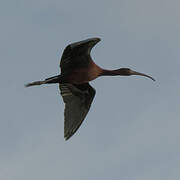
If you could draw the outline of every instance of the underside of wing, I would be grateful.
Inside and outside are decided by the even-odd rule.
[[[84,40],[86,41],[82,41],[70,44],[65,48],[61,58],[60,63],[61,72],[62,74],[66,74],[70,72],[71,72],[71,70],[79,68],[86,68],[88,66],[89,62],[90,58],[91,59],[90,55],[90,51],[92,47],[90,45],[89,47],[89,42],[93,40]]]
[[[61,74],[66,74],[71,73],[74,69],[83,68],[87,68],[90,60],[91,59],[86,46],[80,47],[73,47],[72,49],[71,45],[68,45],[65,49],[64,51],[60,62]]]
[[[64,136],[66,140],[70,138],[78,129],[82,123],[86,116],[90,108],[92,102],[95,95],[95,90],[88,84],[90,83],[86,83],[84,84],[79,85],[65,84],[61,84],[59,85],[61,93],[62,96],[65,104],[64,117]]]

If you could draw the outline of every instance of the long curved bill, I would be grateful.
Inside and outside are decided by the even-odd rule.
[[[156,80],[152,77],[143,73],[138,72],[134,71],[131,70],[131,75],[135,75],[144,76],[151,79],[151,80],[155,81]]]

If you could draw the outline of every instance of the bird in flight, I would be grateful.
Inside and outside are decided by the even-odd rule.
[[[73,43],[68,45],[65,49],[63,53],[61,58],[60,63],[61,74],[59,75],[48,78],[42,81],[37,81],[24,85],[27,87],[38,85],[58,83],[62,98],[65,104],[64,117],[64,137],[67,141],[78,129],[82,123],[86,116],[91,106],[93,100],[96,93],[95,89],[89,84],[89,82],[101,76],[128,76],[135,75],[144,76],[151,79],[154,81],[156,80],[150,76],[143,73],[137,72],[132,70],[128,68],[122,68],[114,70],[110,70],[104,69],[95,64],[90,55],[91,50],[100,40],[100,38],[92,38]]]

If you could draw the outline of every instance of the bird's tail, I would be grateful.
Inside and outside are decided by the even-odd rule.
[[[59,75],[58,76],[54,76],[46,79],[42,81],[37,81],[26,84],[25,83],[25,87],[35,86],[45,84],[58,83]]]

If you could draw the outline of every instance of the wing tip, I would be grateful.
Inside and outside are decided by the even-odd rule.
[[[66,141],[69,139],[71,139],[69,138],[73,135],[64,135],[65,142]]]
[[[66,141],[72,137],[74,135],[78,128],[74,131],[69,131],[65,133],[64,132],[64,137]]]

